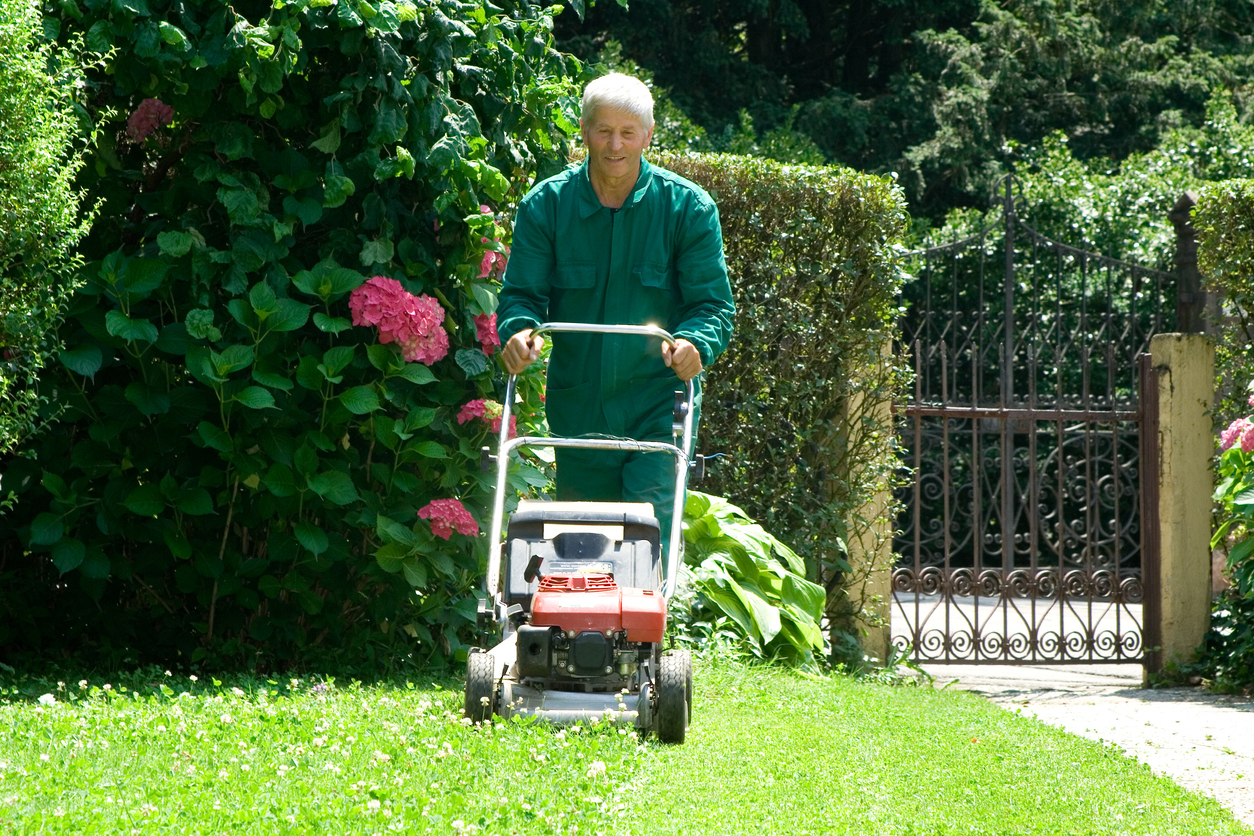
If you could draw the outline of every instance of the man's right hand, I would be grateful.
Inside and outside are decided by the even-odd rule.
[[[502,353],[502,361],[507,371],[511,374],[520,374],[533,362],[538,359],[545,343],[543,338],[538,336],[532,338],[532,329],[526,329],[518,332],[509,339]]]

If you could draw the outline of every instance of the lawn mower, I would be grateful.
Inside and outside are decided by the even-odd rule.
[[[480,629],[491,649],[471,649],[467,662],[464,714],[476,723],[495,717],[532,716],[559,724],[606,720],[633,725],[643,736],[653,732],[662,742],[682,743],[691,716],[692,666],[688,650],[663,648],[668,606],[678,583],[686,475],[701,476],[703,457],[688,457],[692,439],[694,383],[675,393],[671,443],[602,438],[507,437],[516,379],[512,374],[507,383],[497,454],[483,447],[482,468],[497,469],[485,593],[480,605]],[[509,458],[514,449],[546,447],[650,452],[675,458],[675,497],[665,571],[662,567],[659,525],[651,503],[521,500],[502,536]],[[533,336],[569,331],[659,338],[673,346],[676,339],[657,326],[546,323],[533,330]]]

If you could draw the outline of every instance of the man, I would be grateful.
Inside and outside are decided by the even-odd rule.
[[[653,135],[653,100],[646,86],[637,79],[615,73],[589,83],[582,98],[581,134],[588,154],[584,163],[536,185],[520,204],[497,314],[503,362],[509,372],[518,374],[539,356],[544,341],[530,330],[544,321],[659,325],[678,338],[674,349],[656,339],[619,335],[556,334],[548,374],[546,410],[551,430],[558,436],[601,435],[670,442],[674,390],[697,376],[725,350],[732,331],[733,304],[724,257],[717,208],[702,188],[641,158]],[[557,499],[651,502],[662,526],[662,544],[668,543],[674,488],[674,457],[656,453],[558,449],[557,454]]]

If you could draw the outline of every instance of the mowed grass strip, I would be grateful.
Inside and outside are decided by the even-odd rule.
[[[307,682],[276,683],[235,678],[225,683],[190,683],[186,677],[142,681],[64,685],[40,704],[28,687],[0,691],[0,834],[319,834],[400,833],[584,834],[607,832],[633,798],[627,782],[636,778],[651,749],[614,727],[558,729],[514,723],[472,727],[461,718],[461,683],[333,687]]]
[[[225,833],[264,834],[382,833],[481,834],[712,834],[1209,834],[1250,833],[1214,802],[1187,792],[1111,750],[995,708],[977,697],[955,692],[873,685],[840,678],[807,678],[784,671],[724,663],[698,665],[696,719],[684,746],[661,746],[612,727],[560,729],[514,722],[474,728],[460,718],[461,681],[352,685],[233,677],[223,684],[143,672],[106,683],[0,682],[0,834]]]
[[[809,679],[770,669],[721,667],[699,669],[694,722],[684,746],[671,748],[648,764],[640,804],[628,830],[635,834],[720,834],[859,834],[1254,834],[1212,800],[1188,792],[1113,750],[995,707],[977,696],[954,691],[872,685],[842,678]]]

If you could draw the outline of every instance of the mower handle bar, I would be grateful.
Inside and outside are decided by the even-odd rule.
[[[692,379],[685,381],[686,407],[681,425],[673,425],[675,443],[612,439],[572,438],[528,436],[509,439],[510,416],[515,394],[516,374],[510,374],[507,382],[498,441],[496,484],[489,540],[489,556],[486,583],[486,593],[498,620],[505,621],[506,615],[499,588],[502,555],[501,542],[508,466],[511,452],[518,447],[572,448],[671,453],[676,459],[675,491],[662,597],[668,602],[677,588],[684,496],[693,428],[695,389]],[[633,335],[656,338],[674,347],[678,340],[662,328],[652,325],[610,325],[579,323],[554,322],[541,324],[532,330],[532,337],[555,333],[594,333],[616,335]]]

